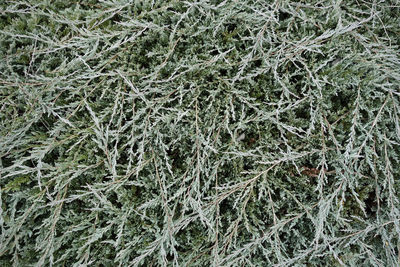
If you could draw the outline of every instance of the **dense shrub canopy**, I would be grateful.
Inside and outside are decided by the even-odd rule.
[[[399,200],[400,194],[400,56],[400,2],[396,0],[357,1],[327,0],[267,0],[263,1],[91,0],[4,0],[0,5],[0,266],[9,266],[342,266],[399,266],[400,250]]]

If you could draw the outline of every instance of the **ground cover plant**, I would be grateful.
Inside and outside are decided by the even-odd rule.
[[[0,5],[0,266],[399,266],[400,258],[399,194],[400,190],[400,89],[400,2],[396,0],[302,0],[231,1],[125,0],[4,0]]]

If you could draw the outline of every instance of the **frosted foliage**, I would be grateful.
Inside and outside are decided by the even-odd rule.
[[[87,0],[3,0],[0,4],[0,266],[399,266],[400,262],[400,166],[400,49],[400,2],[396,0],[309,0],[222,1],[214,0],[183,1],[171,0]]]

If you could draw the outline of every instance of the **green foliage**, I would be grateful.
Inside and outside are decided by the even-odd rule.
[[[159,0],[49,1],[5,0],[0,6],[0,266],[379,266],[400,266],[400,161],[400,56],[399,0],[356,1],[327,0],[319,1],[227,1],[205,0],[193,1]]]

